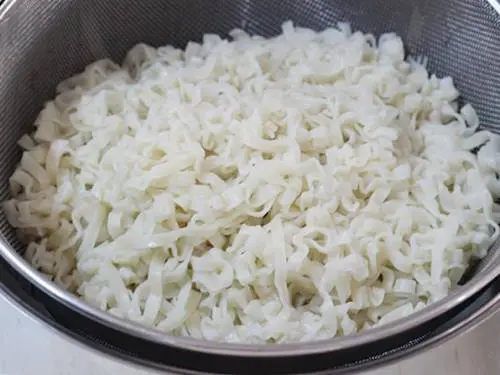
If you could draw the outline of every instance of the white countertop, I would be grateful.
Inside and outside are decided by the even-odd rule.
[[[122,364],[107,358],[71,342],[40,323],[22,313],[0,296],[0,375],[32,375],[36,374],[65,375],[146,375],[154,372]],[[362,375],[419,375],[423,374],[436,375],[450,374],[455,375],[489,375],[500,374],[500,312],[498,314],[478,328],[445,344],[439,348],[386,368],[368,372]]]

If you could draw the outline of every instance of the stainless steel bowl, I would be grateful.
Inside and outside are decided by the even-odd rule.
[[[318,29],[333,25],[338,21],[350,21],[354,28],[377,34],[393,30],[404,37],[409,54],[428,56],[430,70],[440,75],[453,75],[464,100],[476,107],[484,128],[500,131],[500,17],[495,10],[496,0],[459,1],[455,0],[275,0],[153,0],[145,1],[123,0],[6,0],[0,8],[0,143],[0,201],[8,198],[8,179],[21,157],[15,141],[29,129],[44,101],[54,96],[55,84],[76,73],[95,60],[108,56],[119,62],[135,43],[144,42],[157,46],[167,44],[181,46],[190,40],[196,40],[208,32],[224,35],[233,28],[244,28],[249,32],[269,36],[278,33],[282,22],[289,19],[302,26]],[[424,340],[426,332],[434,331],[446,319],[453,317],[494,283],[500,274],[500,255],[497,243],[482,262],[470,272],[463,285],[443,300],[424,309],[419,313],[362,334],[317,342],[268,346],[225,344],[175,337],[119,319],[90,306],[43,277],[22,258],[23,248],[17,241],[15,234],[1,213],[0,218],[0,254],[15,274],[36,291],[37,297],[59,321],[75,316],[93,326],[153,345],[186,353],[197,353],[208,358],[285,359],[289,361],[308,356],[335,356],[396,338],[401,345],[407,340]]]

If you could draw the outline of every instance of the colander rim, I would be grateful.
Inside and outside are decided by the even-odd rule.
[[[322,340],[308,342],[280,344],[253,344],[223,343],[201,340],[195,338],[170,336],[158,330],[140,325],[112,315],[88,304],[73,294],[57,285],[36,270],[9,244],[4,240],[0,240],[0,254],[18,273],[45,293],[75,311],[101,324],[127,334],[156,343],[208,354],[217,354],[252,357],[294,356],[325,353],[354,348],[358,346],[373,343],[404,332],[424,324],[429,321],[435,319],[464,302],[489,284],[500,275],[500,255],[477,274],[469,281],[452,292],[446,297],[440,301],[433,303],[419,311],[408,316],[358,334]],[[16,4],[20,0],[5,0],[0,7],[0,33],[3,26],[2,22],[12,12],[16,12]],[[500,3],[496,0],[487,0],[496,11],[500,14]],[[498,242],[490,251],[497,252],[500,246]]]

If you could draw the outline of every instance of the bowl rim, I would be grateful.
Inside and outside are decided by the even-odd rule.
[[[45,293],[71,309],[94,321],[121,332],[155,343],[207,354],[252,357],[298,356],[331,352],[354,348],[361,345],[370,344],[405,332],[440,317],[448,311],[465,302],[492,282],[500,275],[500,253],[493,264],[489,264],[478,274],[465,284],[460,286],[440,301],[432,303],[420,310],[402,318],[371,329],[361,333],[328,339],[306,342],[275,344],[255,344],[223,343],[186,337],[171,336],[161,331],[120,318],[94,307],[58,285],[36,270],[19,254],[2,239],[0,243],[0,254],[14,270]],[[498,245],[489,250],[499,252]]]
[[[471,310],[470,307],[476,305],[478,301],[474,301],[466,307],[470,312],[457,321],[454,315],[451,319],[456,321],[450,325],[449,321],[429,331],[424,331],[423,339],[408,341],[407,345],[385,348],[382,342],[380,355],[368,356],[331,368],[312,370],[311,374],[324,375],[332,373],[338,374],[357,373],[361,371],[371,370],[389,365],[400,360],[409,358],[447,342],[461,334],[466,333],[494,316],[500,306],[500,294],[492,294],[489,289],[499,290],[500,279],[497,279],[477,294],[482,295],[490,294],[490,298]],[[95,341],[95,335],[86,336],[74,331],[68,326],[59,322],[43,305],[38,305],[39,301],[34,297],[16,293],[15,285],[4,285],[0,284],[0,295],[7,303],[28,317],[46,325],[53,333],[81,347],[104,355],[110,359],[132,364],[151,371],[166,371],[198,374],[197,370],[187,369],[163,362],[159,363],[152,358],[130,354],[128,347],[125,347],[128,352],[121,352],[121,346],[115,348],[116,342],[112,341],[111,345],[107,345],[107,341],[97,338],[100,341]],[[247,358],[251,360],[259,360],[259,358]],[[0,269],[3,267],[0,261]]]
[[[402,333],[436,318],[464,302],[489,284],[500,275],[500,240],[488,250],[495,253],[492,261],[470,280],[453,291],[440,301],[432,303],[417,312],[413,313],[408,316],[358,334],[313,341],[271,345],[267,344],[254,344],[224,343],[202,340],[189,337],[182,337],[172,336],[158,330],[116,317],[89,304],[53,282],[35,269],[8,243],[4,237],[0,235],[0,256],[22,276],[35,285],[45,293],[68,307],[101,324],[127,334],[155,343],[213,355],[219,354],[248,357],[298,356],[323,353],[355,348],[356,346],[368,344]],[[23,0],[5,0],[0,7],[0,28],[6,27],[8,22],[2,22],[9,19],[12,12],[16,12],[17,6]],[[491,5],[500,15],[500,4],[498,0],[486,0]],[[62,3],[68,0],[52,0],[52,2]]]

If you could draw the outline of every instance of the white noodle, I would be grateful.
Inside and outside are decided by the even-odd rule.
[[[403,41],[393,33],[379,37],[351,31],[346,24],[317,33],[285,22],[282,35],[269,39],[251,36],[240,30],[232,31],[232,42],[206,34],[201,44],[190,42],[184,52],[169,46],[156,49],[142,44],[132,48],[122,67],[104,59],[89,66],[83,73],[58,85],[58,97],[39,114],[34,134],[23,136],[18,144],[25,149],[20,165],[10,179],[14,199],[3,204],[9,220],[29,241],[27,258],[40,270],[93,305],[118,316],[174,334],[221,341],[250,343],[302,341],[345,335],[405,316],[447,295],[456,286],[472,257],[482,257],[499,234],[500,208],[493,202],[500,194],[499,138],[485,131],[476,132],[480,121],[470,104],[459,110],[455,102],[458,94],[450,78],[429,77],[422,60],[404,60]]]

